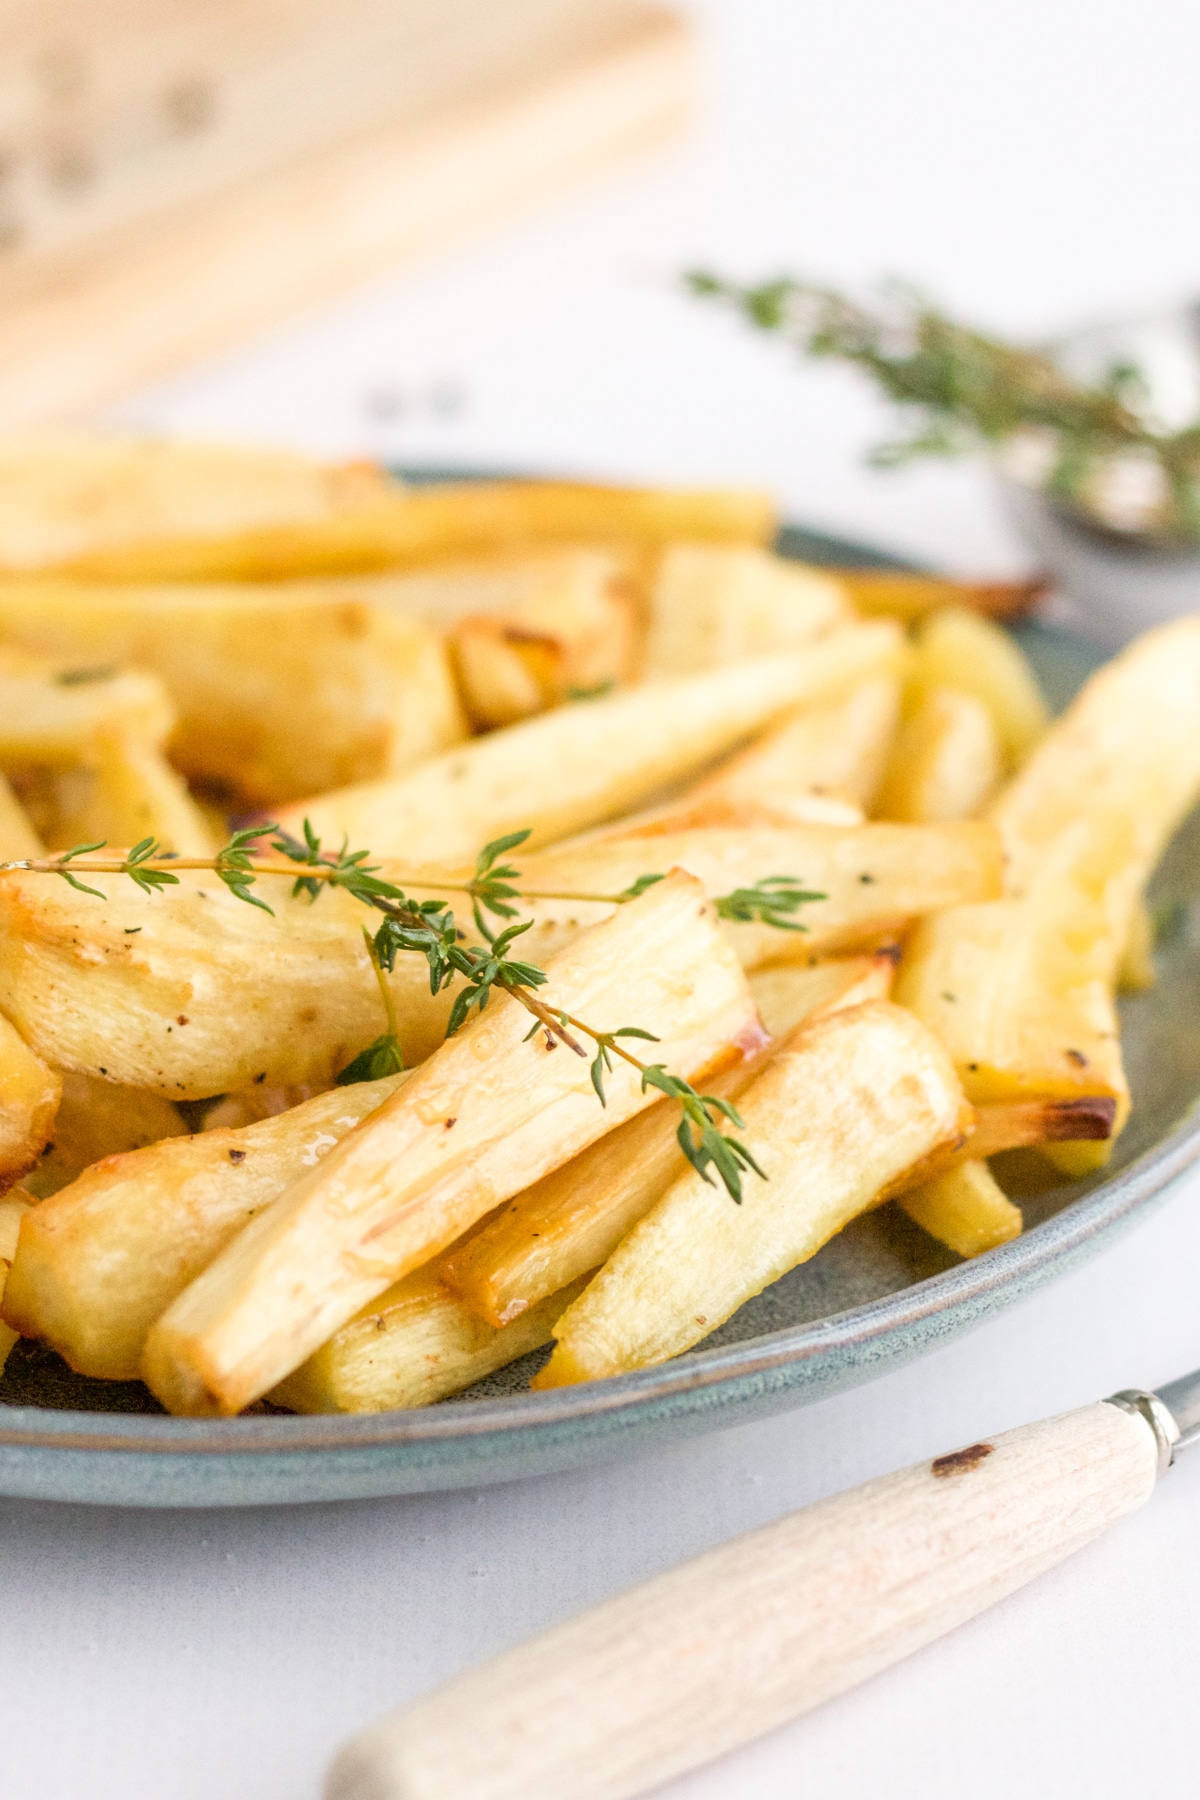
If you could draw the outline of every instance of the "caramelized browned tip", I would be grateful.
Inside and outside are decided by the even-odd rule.
[[[1053,584],[1049,577],[1040,576],[1022,582],[966,584],[964,596],[967,604],[988,616],[998,619],[1015,620],[1026,616],[1051,590]]]
[[[1042,1141],[1051,1142],[1089,1140],[1107,1140],[1112,1136],[1117,1103],[1112,1095],[1098,1095],[1045,1103],[1045,1129]]]

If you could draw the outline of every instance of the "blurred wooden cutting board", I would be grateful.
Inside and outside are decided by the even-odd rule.
[[[337,0],[88,0],[5,0],[0,10],[0,430],[77,415],[366,277],[657,143],[687,119],[696,85],[691,41],[677,16],[640,0]]]

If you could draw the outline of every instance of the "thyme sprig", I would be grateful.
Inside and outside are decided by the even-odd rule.
[[[723,1117],[739,1129],[744,1129],[744,1121],[734,1105],[720,1096],[701,1094],[684,1079],[670,1073],[663,1064],[646,1064],[616,1041],[622,1037],[657,1042],[656,1036],[638,1027],[625,1027],[609,1033],[599,1032],[568,1013],[556,1014],[555,1022],[560,1039],[570,1026],[592,1039],[597,1049],[591,1068],[591,1079],[602,1106],[607,1105],[603,1076],[612,1070],[612,1055],[616,1055],[640,1073],[643,1093],[652,1086],[680,1105],[683,1115],[676,1136],[683,1154],[702,1179],[714,1186],[707,1169],[714,1166],[730,1196],[739,1205],[742,1201],[741,1173],[748,1167],[764,1179],[768,1178],[745,1144],[718,1129],[718,1116]],[[587,1054],[578,1043],[574,1046],[578,1054]],[[536,1023],[530,1037],[539,1029]]]
[[[147,838],[121,858],[96,859],[93,853],[106,847],[106,840],[80,845],[48,858],[30,858],[0,862],[0,874],[30,872],[60,876],[77,889],[103,899],[101,892],[80,882],[70,864],[85,872],[129,875],[144,889],[177,884],[179,871],[215,872],[237,898],[273,914],[273,909],[250,890],[261,875],[291,878],[293,896],[305,893],[314,900],[323,886],[340,888],[367,905],[384,900],[403,902],[431,917],[447,908],[442,900],[409,901],[398,881],[443,893],[462,893],[470,898],[477,928],[487,936],[482,910],[507,919],[518,916],[509,900],[559,900],[583,903],[623,905],[637,898],[666,877],[664,873],[646,873],[617,893],[515,887],[520,872],[512,865],[494,866],[501,855],[523,843],[530,833],[525,830],[494,841],[479,854],[473,879],[457,881],[434,874],[396,872],[398,882],[377,879],[381,864],[368,864],[369,851],[326,853],[306,818],[303,843],[273,823],[238,831],[213,858],[183,858]],[[806,927],[782,917],[809,902],[826,899],[824,892],[806,890],[793,876],[771,876],[713,899],[718,916],[735,921],[757,920],[781,929],[802,930]],[[278,865],[256,859],[253,847],[264,839],[289,861]],[[311,872],[297,878],[293,864],[304,864]]]
[[[78,879],[78,871],[125,875],[146,894],[179,883],[179,870],[214,871],[235,898],[272,914],[273,909],[252,889],[261,875],[290,876],[293,895],[316,899],[324,887],[338,888],[383,917],[374,935],[363,926],[364,941],[380,987],[388,1028],[339,1073],[339,1085],[380,1078],[405,1069],[393,996],[386,980],[401,953],[424,957],[433,995],[462,979],[449,1013],[446,1036],[456,1033],[474,1010],[482,1013],[495,989],[509,994],[534,1017],[531,1032],[591,1060],[591,1081],[602,1106],[607,1104],[603,1081],[618,1057],[639,1072],[643,1093],[652,1086],[682,1108],[677,1140],[690,1165],[711,1185],[713,1169],[735,1202],[741,1204],[743,1170],[764,1174],[747,1146],[719,1128],[722,1119],[742,1130],[744,1121],[729,1101],[701,1093],[663,1065],[643,1063],[619,1039],[659,1040],[634,1025],[605,1032],[547,1003],[536,992],[549,981],[545,971],[513,954],[513,946],[535,921],[519,919],[514,899],[563,898],[626,904],[666,877],[647,873],[618,895],[546,894],[518,888],[519,869],[501,859],[528,839],[529,831],[510,833],[483,846],[470,881],[446,884],[446,890],[467,894],[482,945],[467,944],[447,899],[411,897],[399,883],[382,879],[368,851],[326,851],[306,818],[301,839],[272,823],[238,830],[213,858],[181,858],[148,837],[120,857],[96,858],[105,841],[79,845],[53,857],[0,863],[0,873],[26,871],[58,875],[77,890],[104,900],[104,893]],[[788,915],[823,895],[806,890],[792,877],[774,876],[715,900],[718,916],[802,930]],[[286,859],[278,865],[257,860],[264,847]],[[595,1051],[589,1052],[580,1039],[590,1039]],[[491,919],[513,921],[496,927]]]
[[[783,277],[747,288],[706,271],[692,271],[685,279],[693,294],[730,303],[754,327],[785,336],[805,355],[848,362],[871,376],[898,407],[908,428],[898,439],[878,447],[870,460],[891,467],[923,455],[950,456],[982,447],[1003,448],[1008,470],[1110,530],[1188,543],[1200,538],[1200,419],[1174,431],[1155,418],[1146,376],[1131,362],[1116,360],[1092,383],[1074,379],[1049,347],[1012,344],[952,320],[910,289],[897,285],[885,289],[877,304],[864,305],[820,284]]]

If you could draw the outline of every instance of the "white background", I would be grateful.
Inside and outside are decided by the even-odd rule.
[[[671,281],[680,264],[708,260],[747,277],[789,266],[842,281],[904,275],[987,324],[1037,333],[1173,301],[1200,289],[1193,177],[1200,148],[1200,15],[1183,0],[1010,0],[1003,6],[947,0],[702,0],[711,84],[705,123],[677,153],[281,332],[113,413],[118,423],[448,462],[479,462],[647,479],[768,482],[796,516],[960,568],[996,572],[1023,566],[982,473],[941,468],[881,478],[859,461],[888,419],[847,373],[797,368],[781,350],[677,296]],[[0,1621],[0,1791],[14,1800],[314,1800],[321,1768],[339,1738],[386,1706],[677,1559],[849,1483],[1129,1384],[1158,1382],[1200,1360],[1200,1187],[1194,1180],[1092,1265],[950,1348],[845,1397],[628,1462],[480,1493],[318,1508],[174,1515],[0,1503],[5,1562]],[[1194,1703],[1200,1664],[1200,1460],[1177,1468],[1146,1511],[1026,1593],[821,1714],[670,1790],[680,1800],[819,1795],[825,1800],[1001,1800],[1195,1793]]]

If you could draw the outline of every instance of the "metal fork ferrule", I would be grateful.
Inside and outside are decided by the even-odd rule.
[[[1173,1415],[1160,1398],[1152,1392],[1139,1389],[1126,1389],[1109,1396],[1105,1403],[1142,1418],[1149,1426],[1155,1437],[1158,1453],[1156,1474],[1159,1479],[1173,1463],[1175,1447],[1180,1437],[1180,1429]]]

